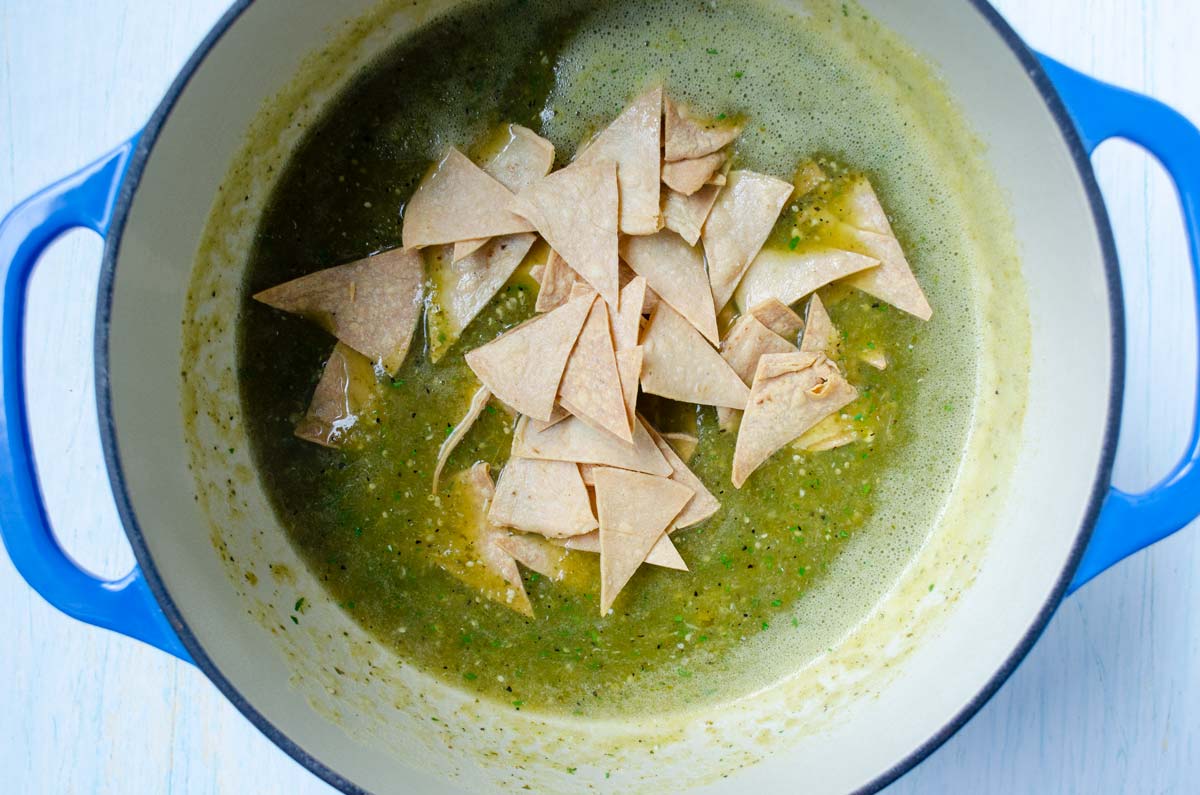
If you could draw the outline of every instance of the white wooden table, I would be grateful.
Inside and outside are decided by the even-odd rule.
[[[1024,664],[970,725],[888,792],[1057,793],[1194,793],[1200,774],[1200,534],[1194,526],[1117,567],[1068,600]],[[49,607],[19,579],[6,556],[0,555],[0,765],[6,793],[313,793],[330,791],[252,728],[197,670],[136,642],[70,620]],[[227,0],[0,0],[0,211],[123,140],[144,122],[186,57],[223,10]],[[1132,488],[1150,484],[1184,447],[1194,383],[1195,332],[1183,238],[1172,189],[1161,171],[1131,146],[1108,143],[1096,159],[1123,261],[1130,320],[1129,388],[1118,462],[1118,485]],[[133,560],[117,520],[99,451],[93,395],[91,338],[100,242],[89,233],[75,233],[56,244],[34,278],[29,329],[35,441],[56,530],[71,553],[99,573],[122,574]],[[1032,45],[1099,77],[1152,94],[1199,120],[1200,2],[1186,0],[998,0],[999,8]]]

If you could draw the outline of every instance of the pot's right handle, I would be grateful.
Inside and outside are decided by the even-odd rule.
[[[138,566],[125,576],[112,581],[99,578],[80,567],[58,544],[51,529],[38,481],[30,442],[25,393],[24,319],[27,284],[39,257],[52,242],[72,228],[87,228],[105,236],[124,174],[136,137],[90,165],[50,186],[18,205],[0,223],[0,283],[3,293],[0,316],[0,538],[19,574],[50,604],[76,619],[134,637],[190,662],[190,656],[165,617]]]
[[[1200,130],[1179,113],[1156,100],[1096,80],[1069,68],[1043,55],[1041,61],[1074,121],[1085,148],[1090,154],[1104,140],[1121,137],[1142,146],[1157,158],[1171,176],[1177,188],[1188,238],[1198,310],[1200,306]],[[1105,500],[1091,540],[1070,585],[1071,592],[1122,559],[1187,525],[1200,513],[1200,387],[1198,383],[1198,403],[1186,452],[1166,477],[1144,493],[1131,494],[1113,487]]]

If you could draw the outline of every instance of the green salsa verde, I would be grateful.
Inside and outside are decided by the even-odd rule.
[[[827,577],[832,564],[862,534],[890,534],[880,577],[911,555],[954,476],[973,402],[974,309],[969,268],[952,228],[962,215],[928,142],[938,131],[909,129],[913,115],[897,107],[885,73],[846,38],[830,33],[851,18],[871,35],[874,24],[851,5],[815,3],[805,16],[752,2],[570,3],[499,0],[451,12],[399,44],[346,90],[309,132],[280,178],[261,222],[246,277],[239,335],[239,381],[254,457],[277,514],[318,579],[355,620],[422,670],[512,707],[594,716],[630,711],[650,693],[664,709],[738,696],[805,663],[803,658],[761,654],[763,648],[789,648],[787,636],[816,638],[818,620],[805,612],[806,599]],[[598,557],[572,551],[567,579],[555,583],[525,570],[534,620],[489,601],[436,566],[472,509],[452,478],[479,460],[500,471],[512,441],[512,419],[491,406],[450,457],[439,493],[430,492],[437,450],[465,411],[478,382],[461,357],[531,315],[537,288],[528,267],[546,256],[541,245],[435,365],[429,359],[439,331],[422,326],[398,375],[378,381],[376,399],[340,451],[321,448],[292,435],[335,341],[312,325],[249,300],[251,294],[297,276],[399,245],[404,203],[433,160],[450,144],[478,156],[501,123],[518,122],[553,140],[560,163],[652,79],[704,113],[736,115],[748,123],[734,155],[735,165],[789,178],[799,163],[813,157],[835,178],[826,189],[789,204],[767,245],[787,249],[838,242],[822,232],[820,221],[835,211],[838,180],[866,173],[881,196],[936,314],[928,325],[858,291],[835,285],[820,292],[842,337],[833,356],[861,396],[840,414],[860,440],[832,451],[810,452],[789,446],[775,455],[738,491],[729,483],[734,434],[718,427],[715,410],[641,395],[638,408],[658,430],[695,432],[700,443],[689,465],[722,504],[711,520],[672,536],[690,572],[641,567],[607,616],[598,615]],[[907,499],[888,486],[916,467],[924,493]],[[889,366],[879,371],[859,355],[883,351]],[[304,622],[304,595],[298,594],[292,621]]]

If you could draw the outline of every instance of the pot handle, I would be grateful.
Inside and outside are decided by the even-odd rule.
[[[1200,131],[1181,114],[1156,100],[1104,83],[1069,68],[1043,55],[1040,60],[1074,121],[1083,145],[1090,155],[1102,141],[1120,137],[1142,146],[1159,160],[1176,184],[1187,233],[1197,304],[1200,309]],[[1090,541],[1070,585],[1071,592],[1122,559],[1184,527],[1200,514],[1200,387],[1198,383],[1197,408],[1186,453],[1163,480],[1142,494],[1131,494],[1113,487],[1106,497]]]
[[[137,565],[126,576],[106,581],[81,568],[59,545],[52,532],[38,482],[30,441],[25,395],[24,318],[28,280],[41,254],[57,237],[74,228],[85,228],[106,235],[124,174],[137,140],[136,136],[102,158],[32,196],[11,210],[0,224],[0,282],[3,286],[3,299],[0,305],[0,532],[0,537],[17,571],[48,603],[76,619],[136,638],[190,662],[190,657],[168,622]]]

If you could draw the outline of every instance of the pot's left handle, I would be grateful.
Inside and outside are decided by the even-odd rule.
[[[1176,184],[1188,238],[1197,309],[1200,313],[1200,131],[1180,113],[1153,99],[1102,82],[1067,67],[1043,55],[1041,62],[1071,115],[1086,151],[1091,154],[1102,141],[1122,137],[1145,148],[1159,160]],[[1112,487],[1105,500],[1091,539],[1070,585],[1072,591],[1120,560],[1182,528],[1200,515],[1200,382],[1187,451],[1164,479],[1144,493],[1134,494]]]
[[[0,222],[0,283],[4,287],[0,309],[0,536],[17,571],[47,602],[74,618],[136,638],[190,662],[190,657],[158,605],[138,566],[118,580],[104,580],[83,569],[59,546],[52,532],[37,477],[30,441],[26,404],[24,366],[24,316],[28,280],[41,254],[57,237],[74,228],[87,228],[105,236],[126,167],[136,142],[136,137],[95,162],[22,202]]]

